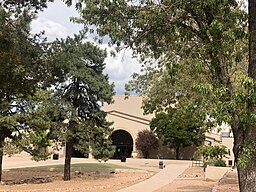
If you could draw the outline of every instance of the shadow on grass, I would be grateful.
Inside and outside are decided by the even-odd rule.
[[[35,184],[42,183],[46,183],[51,182],[55,180],[63,180],[63,171],[64,165],[48,165],[50,166],[29,167],[13,169],[5,170],[3,172],[3,178],[2,180],[4,184],[9,185],[31,183]],[[74,179],[85,179],[85,180],[105,178],[110,179],[116,171],[116,169],[123,170],[127,169],[132,170],[131,168],[123,166],[106,163],[80,163],[76,164],[71,164],[71,178]]]

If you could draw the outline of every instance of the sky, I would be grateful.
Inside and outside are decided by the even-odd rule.
[[[75,16],[79,16],[74,7],[68,7],[60,0],[55,0],[54,3],[49,3],[48,8],[38,14],[38,18],[32,22],[32,32],[37,33],[41,31],[45,31],[45,35],[50,42],[57,38],[64,38],[68,36],[71,36],[76,33],[81,29],[82,29],[82,25],[75,24],[70,22],[70,17]],[[123,50],[115,57],[108,56],[105,61],[106,65],[105,74],[108,74],[110,83],[114,82],[115,86],[115,91],[117,95],[122,95],[125,91],[124,86],[131,78],[132,73],[139,72],[140,68],[140,64],[134,59],[132,59],[132,50]],[[107,44],[100,45],[100,47],[104,49],[110,50]]]

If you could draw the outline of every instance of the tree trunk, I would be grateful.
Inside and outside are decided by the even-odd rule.
[[[179,147],[175,147],[175,149],[176,155],[175,153],[176,157],[176,160],[179,160],[179,153],[180,147],[178,146]]]
[[[1,140],[0,143],[1,141],[0,148],[0,183],[2,180],[2,171],[3,157],[3,145]]]
[[[250,0],[248,1],[249,23],[249,62],[248,73],[249,77],[254,78],[252,79],[256,80],[256,0]]]
[[[249,0],[248,2],[249,24],[249,57],[248,76],[255,80],[256,80],[256,0]],[[238,175],[240,192],[254,192],[256,191],[256,187],[255,183],[256,179],[256,158],[254,155],[250,160],[245,168],[239,167],[238,168]],[[248,126],[242,133],[236,132],[234,132],[234,137],[235,141],[234,150],[236,161],[237,161],[240,156],[240,151],[242,146],[240,144],[240,149],[238,145],[239,143],[244,145],[247,141],[248,142],[252,144],[253,147],[256,142],[256,127],[254,126]],[[256,112],[256,107],[255,103],[249,101],[247,105],[248,107],[248,115],[252,114]]]
[[[3,158],[3,154],[1,152],[0,157],[0,183],[2,180],[2,168]],[[1,148],[0,150],[2,150]]]
[[[147,159],[149,156],[149,151],[147,150],[141,150],[142,152],[143,158]]]
[[[64,181],[69,181],[71,179],[70,174],[71,157],[72,153],[73,145],[72,139],[68,139],[68,141],[66,143],[65,158],[64,173]]]
[[[239,184],[240,192],[255,192],[256,190],[255,180],[256,180],[256,157],[252,158],[246,167],[244,168],[239,167],[238,170]]]
[[[239,166],[237,167],[238,173],[239,186],[240,192],[254,192],[256,191],[256,187],[255,183],[256,179],[256,158],[254,155],[247,164],[246,167],[241,167]],[[243,147],[242,146],[246,144],[246,141],[251,141],[252,146],[254,146],[256,137],[256,134],[255,127],[247,127],[245,132],[240,126],[240,129],[237,129],[234,133],[234,149],[233,149],[235,157],[235,161],[237,164],[238,159],[243,155],[242,152]],[[251,147],[249,146],[244,146],[247,147]]]

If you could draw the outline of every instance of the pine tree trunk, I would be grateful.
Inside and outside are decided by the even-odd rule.
[[[3,154],[0,154],[0,183],[2,180],[2,168],[3,158]]]
[[[1,135],[0,138],[0,183],[2,180],[2,172],[3,158],[3,154],[4,140],[4,135]]]
[[[65,158],[64,173],[64,181],[69,181],[71,179],[70,174],[71,158],[72,153],[73,145],[72,139],[69,139],[66,143]]]
[[[0,183],[2,180],[2,171],[3,157],[3,147],[0,147]]]

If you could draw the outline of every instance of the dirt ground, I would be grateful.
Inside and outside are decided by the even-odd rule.
[[[94,170],[72,170],[72,180],[67,182],[62,180],[63,174],[61,169],[52,168],[47,170],[36,170],[17,169],[5,170],[3,173],[3,182],[0,186],[0,192],[67,192],[114,192],[142,181],[152,176],[155,173],[150,173],[145,171],[129,169],[113,170],[106,169]],[[207,181],[204,180],[204,172],[202,167],[190,167],[183,172],[178,178],[156,191],[154,192],[227,192],[239,192],[238,187],[237,174],[235,170],[231,171],[222,178],[219,182]]]
[[[232,171],[227,174],[218,182],[210,181],[206,181],[204,178],[204,172],[202,167],[191,167],[186,170],[176,179],[167,185],[154,192],[228,192],[239,192],[238,188],[238,184],[237,175],[236,171]]]
[[[229,173],[225,175],[218,183],[214,188],[213,192],[227,192],[225,191],[232,192],[239,192],[238,179],[236,170],[231,170],[233,171],[227,172]]]
[[[211,192],[213,187],[214,186],[216,182],[206,181],[204,179],[204,171],[202,167],[191,167],[187,169],[179,176],[179,177],[167,185],[163,187],[156,191],[154,192]]]
[[[63,181],[62,179],[63,175],[62,170],[58,169],[40,170],[13,169],[3,172],[3,182],[0,186],[0,191],[3,192],[60,192],[89,192],[113,192],[126,187],[142,181],[152,176],[154,174],[148,172],[136,170],[78,170],[72,170],[71,181]]]

